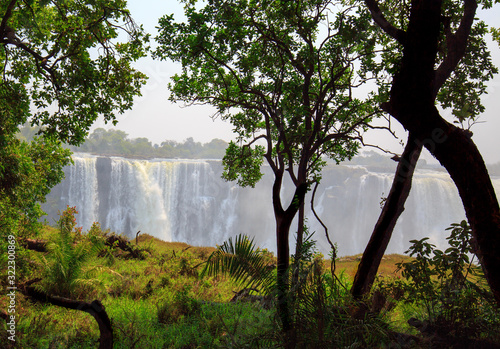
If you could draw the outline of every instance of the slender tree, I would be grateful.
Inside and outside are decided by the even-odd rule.
[[[156,52],[157,57],[182,62],[183,72],[173,77],[171,100],[190,103],[211,104],[217,108],[216,115],[232,122],[238,141],[230,143],[223,161],[225,168],[224,179],[237,180],[240,185],[253,186],[261,177],[260,167],[265,159],[274,175],[272,197],[276,226],[278,265],[278,277],[277,281],[279,310],[285,332],[290,328],[289,312],[286,295],[289,287],[289,234],[291,225],[311,184],[320,180],[320,171],[327,157],[337,162],[352,157],[359,145],[360,134],[376,112],[369,101],[361,101],[353,97],[353,90],[365,80],[354,75],[354,64],[369,48],[358,43],[367,41],[363,27],[369,23],[356,16],[349,16],[350,8],[340,8],[340,4],[325,0],[305,1],[274,1],[212,0],[199,10],[190,2],[186,3],[185,12],[187,19],[186,23],[175,23],[173,16],[165,16],[160,21],[159,47]],[[293,189],[293,195],[289,199],[282,193],[286,179]]]

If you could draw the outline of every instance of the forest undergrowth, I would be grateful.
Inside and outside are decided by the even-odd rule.
[[[437,250],[427,239],[415,240],[406,255],[388,255],[383,258],[378,279],[370,295],[361,301],[354,301],[349,291],[360,256],[336,258],[333,268],[332,261],[318,252],[311,237],[307,239],[299,258],[292,256],[290,273],[293,280],[288,296],[291,306],[292,330],[285,333],[282,329],[274,300],[273,287],[276,259],[270,251],[258,249],[245,235],[216,247],[197,247],[182,243],[165,242],[146,234],[130,239],[102,230],[97,222],[87,233],[76,227],[74,208],[68,208],[61,216],[56,228],[45,226],[38,236],[38,251],[18,246],[22,251],[17,257],[18,270],[24,271],[18,277],[15,342],[9,340],[7,321],[2,321],[1,343],[4,348],[99,348],[100,328],[95,319],[86,312],[64,308],[36,298],[34,294],[50,295],[54,299],[67,299],[90,303],[96,299],[102,304],[111,322],[113,348],[423,348],[500,348],[500,316],[479,268],[475,262],[468,239],[469,229],[465,222],[450,226],[450,248],[444,251]],[[3,293],[0,297],[0,307],[4,318],[10,299]],[[8,278],[1,275],[2,284]]]

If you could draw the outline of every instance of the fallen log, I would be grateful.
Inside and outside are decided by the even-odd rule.
[[[23,244],[27,249],[39,252],[47,252],[47,241],[43,240],[39,240],[31,239],[28,238],[23,240]]]
[[[118,248],[125,252],[128,252],[132,258],[140,259],[144,258],[139,248],[135,247],[127,240],[121,236],[115,235],[116,234],[106,235],[105,245]]]

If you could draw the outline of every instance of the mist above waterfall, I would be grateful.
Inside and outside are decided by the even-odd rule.
[[[43,207],[52,222],[56,219],[57,210],[63,210],[67,205],[76,206],[78,211],[77,222],[85,230],[89,229],[93,222],[100,222],[103,228],[130,236],[140,231],[167,241],[181,241],[200,246],[215,246],[230,237],[242,233],[253,236],[258,245],[275,251],[275,227],[271,199],[272,175],[263,167],[264,177],[254,188],[243,188],[221,179],[222,166],[219,160],[134,160],[115,157],[101,157],[78,153],[73,155],[74,165],[65,168],[66,179],[54,188]],[[380,201],[388,194],[392,181],[393,171],[382,172],[358,165],[329,165],[324,169],[322,182],[317,191],[315,202],[315,209],[329,230],[331,240],[337,243],[340,256],[362,253],[381,210]],[[404,211],[397,224],[387,253],[403,253],[409,245],[409,240],[429,236],[432,242],[441,247],[445,244],[446,230],[450,223],[458,222],[466,217],[454,183],[445,172],[433,170],[417,170],[414,177],[412,189]],[[308,195],[307,200],[307,222],[321,251],[326,254],[329,250],[324,230],[311,213]],[[286,182],[282,198],[291,199],[292,185]],[[500,178],[493,178],[497,193],[500,186]],[[294,239],[295,224],[291,231],[291,243]]]

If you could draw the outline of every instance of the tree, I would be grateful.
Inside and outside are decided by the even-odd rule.
[[[216,115],[232,122],[238,140],[229,144],[223,162],[225,168],[223,176],[227,180],[237,180],[241,186],[253,186],[262,176],[260,169],[265,159],[274,175],[272,196],[276,227],[278,270],[277,282],[279,310],[285,332],[290,328],[287,299],[289,256],[289,233],[293,219],[303,204],[305,195],[311,184],[320,181],[320,172],[326,157],[339,161],[351,158],[357,151],[362,130],[376,112],[369,101],[361,101],[353,97],[353,90],[365,80],[361,77],[355,80],[354,63],[369,48],[358,44],[366,39],[363,29],[369,23],[348,14],[351,8],[345,8],[333,15],[332,9],[336,4],[328,0],[278,2],[274,1],[249,2],[242,0],[225,1],[211,0],[199,11],[192,2],[186,2],[185,12],[187,23],[175,23],[172,14],[160,19],[159,47],[154,54],[161,59],[171,59],[182,63],[183,73],[173,76],[171,100],[189,103],[210,104],[216,107]],[[293,190],[292,198],[283,198],[283,185],[288,176]]]
[[[22,124],[30,116],[33,122],[43,127],[45,134],[72,144],[81,143],[89,128],[99,115],[115,123],[115,112],[123,112],[131,107],[133,95],[138,95],[145,76],[131,67],[130,63],[144,55],[143,40],[147,40],[141,29],[134,24],[124,2],[117,0],[104,0],[96,2],[59,1],[61,0],[27,2],[18,0],[2,0],[1,7],[3,15],[0,26],[1,40],[3,48],[0,54],[2,71],[1,92],[13,113],[5,117],[12,121],[12,127]],[[121,30],[129,35],[130,40],[125,43],[115,42]],[[29,111],[29,102],[37,109],[32,115]]]
[[[97,128],[89,135],[81,145],[77,147],[75,146],[70,147],[71,150],[76,151],[80,151],[101,154],[114,155],[118,154],[122,155],[126,155],[131,152],[129,148],[130,144],[128,138],[128,134],[120,130],[106,130],[102,128]]]
[[[137,138],[132,140],[131,144],[131,149],[132,153],[142,156],[151,156],[154,150],[150,141],[146,138],[142,137],[143,138]]]
[[[0,189],[0,250],[7,251],[8,240],[16,242],[16,271],[20,281],[31,273],[27,272],[32,268],[32,263],[25,250],[21,247],[27,238],[32,238],[39,229],[39,219],[43,213],[40,207],[40,202],[45,202],[45,197],[49,192],[64,176],[63,168],[70,160],[70,151],[62,148],[57,144],[37,137],[30,143],[20,142],[15,139],[4,147],[1,151],[12,154],[14,161],[10,163],[0,162],[3,166],[18,166],[10,169],[14,176],[13,181],[20,183],[13,186],[7,181],[7,185]],[[8,254],[3,252],[0,256],[0,264],[2,268],[0,276],[3,282],[7,282],[8,264]]]
[[[200,157],[202,158],[215,159],[223,158],[226,149],[228,145],[226,141],[219,139],[215,138],[217,139],[213,139],[208,143],[203,144],[203,149],[202,153]]]
[[[0,24],[0,38],[3,48],[0,52],[0,65],[2,73],[0,83],[1,108],[0,153],[1,163],[14,165],[0,167],[1,190],[15,187],[15,171],[18,166],[16,158],[6,150],[8,145],[14,146],[14,135],[20,126],[30,119],[31,123],[42,126],[42,133],[49,138],[74,144],[81,144],[89,128],[99,115],[106,120],[116,122],[115,113],[131,108],[133,96],[140,93],[139,89],[144,82],[144,75],[131,68],[130,63],[145,54],[141,40],[148,39],[133,22],[123,2],[116,0],[105,0],[98,3],[85,3],[61,0],[28,2],[17,0],[3,0],[0,7],[3,14]],[[116,39],[121,29],[130,35],[130,42],[117,44]]]
[[[375,22],[400,50],[401,54],[393,56],[392,74],[393,78],[386,101],[380,106],[401,123],[407,129],[417,145],[426,147],[447,170],[458,189],[473,235],[475,252],[478,256],[496,300],[500,305],[500,257],[498,253],[500,246],[500,211],[497,199],[482,157],[472,139],[472,131],[463,128],[465,122],[473,119],[483,109],[478,96],[485,90],[484,83],[498,70],[492,65],[482,37],[487,32],[484,23],[479,22],[473,25],[478,2],[474,0],[454,1],[412,0],[406,17],[404,12],[397,12],[399,17],[393,16],[394,10],[374,0],[364,0]],[[436,107],[436,99],[445,107],[452,107],[460,127],[455,126],[444,119]],[[491,7],[492,1],[482,1],[484,8]]]
[[[85,2],[56,0],[40,1],[2,0],[0,4],[1,17],[0,28],[0,68],[2,73],[0,77],[0,193],[2,200],[1,227],[16,226],[12,220],[7,221],[7,217],[23,217],[35,222],[41,212],[38,207],[36,214],[28,215],[27,211],[33,212],[48,190],[62,178],[62,166],[68,163],[70,153],[62,149],[60,142],[75,144],[81,143],[93,122],[100,116],[115,123],[115,113],[131,108],[133,96],[138,95],[146,77],[129,65],[144,54],[143,40],[147,40],[141,29],[134,24],[122,0],[89,1]],[[43,137],[29,144],[14,137],[20,126],[29,120],[34,125],[40,126]],[[121,44],[116,40],[120,32],[128,33],[130,40]]]
[[[457,118],[456,122],[463,126],[466,121],[471,127],[484,108],[479,97],[485,92],[485,82],[491,78],[497,69],[491,63],[490,54],[486,47],[484,36],[487,32],[487,28],[483,22],[477,22],[471,32],[471,37],[466,46],[461,52],[440,50],[440,60],[448,60],[448,69],[454,73],[445,78],[443,83],[434,97],[434,102],[440,104],[444,108],[453,108],[453,113]],[[400,158],[391,190],[360,262],[351,291],[354,296],[358,298],[369,292],[374,281],[378,267],[389,242],[395,225],[399,217],[404,210],[404,204],[410,192],[413,173],[423,145],[410,134],[405,149]],[[382,69],[388,72],[398,65],[401,53],[398,43],[379,37],[378,41],[386,46],[382,54],[382,64],[375,64],[373,60],[368,60],[364,69],[378,72]],[[397,7],[396,3],[387,2],[384,6],[393,6],[393,10],[390,14],[386,13],[392,21],[401,23],[404,28],[408,26],[409,12],[410,7],[404,6]],[[463,9],[452,7],[450,2],[445,5],[447,16],[446,22],[452,28],[457,28],[463,17]],[[455,36],[442,30],[439,37],[441,47],[447,47],[447,41],[452,41]],[[389,85],[386,80],[379,80],[379,84],[383,102],[389,93]],[[376,24],[375,35],[385,35]],[[450,55],[454,55],[454,63],[450,63]],[[400,51],[399,55],[393,53]],[[390,51],[390,56],[385,53]]]

